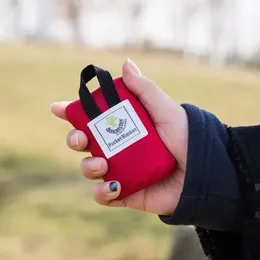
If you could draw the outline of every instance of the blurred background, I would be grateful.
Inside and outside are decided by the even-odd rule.
[[[109,70],[115,78],[121,75],[121,65],[128,56],[137,63],[143,74],[155,81],[166,92],[178,102],[189,102],[214,113],[225,123],[232,125],[259,124],[260,96],[260,2],[256,0],[57,0],[0,0],[0,168],[0,260],[46,259],[55,260],[76,260],[91,259],[118,260],[204,259],[190,228],[176,228],[163,225],[156,216],[125,209],[107,209],[95,204],[91,196],[91,184],[80,176],[79,169],[79,161],[88,154],[78,154],[67,149],[65,141],[66,135],[71,128],[69,124],[53,117],[49,110],[50,103],[59,100],[73,100],[78,98],[79,75],[83,67],[91,63]],[[96,86],[95,81],[90,84],[93,90]]]

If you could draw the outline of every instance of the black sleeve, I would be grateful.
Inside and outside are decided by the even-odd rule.
[[[255,260],[260,259],[260,126],[252,126],[248,127],[227,127],[227,131],[230,137],[229,140],[228,152],[231,159],[237,172],[243,197],[243,213],[241,227],[241,231],[238,233],[222,232],[197,227],[197,232],[204,250],[207,256],[214,260],[223,259],[228,259]]]
[[[241,218],[242,214],[241,210],[242,198],[238,176],[237,172],[228,154],[229,136],[226,128],[214,114],[187,103],[182,105],[186,112],[188,119],[188,147],[186,171],[183,189],[177,207],[171,215],[165,216],[160,216],[161,221],[169,225],[192,225],[219,231],[232,232],[239,232],[241,225]]]

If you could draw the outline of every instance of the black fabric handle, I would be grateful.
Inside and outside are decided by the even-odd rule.
[[[90,80],[96,76],[98,80],[104,97],[109,108],[110,108],[114,106],[119,103],[120,103],[120,99],[114,85],[113,79],[108,71],[102,69],[95,66],[91,64],[84,68],[81,73],[81,78],[80,82],[79,95],[81,103],[85,110],[89,118],[92,120],[98,116],[102,113],[97,105],[94,100],[91,94],[86,85]]]

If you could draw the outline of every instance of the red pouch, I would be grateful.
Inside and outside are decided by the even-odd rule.
[[[108,173],[103,177],[104,181],[118,181],[121,185],[121,192],[117,200],[122,199],[155,183],[156,183],[170,175],[175,170],[176,164],[176,160],[168,150],[161,140],[149,115],[143,106],[135,96],[126,88],[121,77],[113,80],[109,72],[96,67],[92,65],[88,65],[81,73],[81,79],[79,93],[80,99],[70,104],[65,111],[69,122],[77,129],[82,131],[87,135],[89,142],[88,148],[93,157],[104,157],[108,163]],[[101,86],[94,91],[91,94],[85,84],[96,76]]]

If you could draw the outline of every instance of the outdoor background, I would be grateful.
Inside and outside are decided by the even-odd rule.
[[[66,0],[0,0],[0,260],[46,260],[133,260],[160,260],[169,258],[175,238],[174,228],[162,224],[157,216],[124,209],[109,209],[99,206],[92,200],[91,191],[92,184],[81,176],[79,170],[80,160],[88,154],[71,152],[66,145],[66,136],[71,127],[68,123],[54,118],[49,109],[51,102],[61,100],[74,100],[78,98],[79,74],[86,65],[92,63],[110,71],[114,77],[121,76],[122,63],[128,57],[135,61],[145,75],[153,80],[177,102],[189,102],[215,113],[221,121],[230,125],[258,124],[260,107],[260,2],[256,0],[134,0],[129,1],[123,0]],[[94,80],[90,85],[93,90],[96,86]]]

